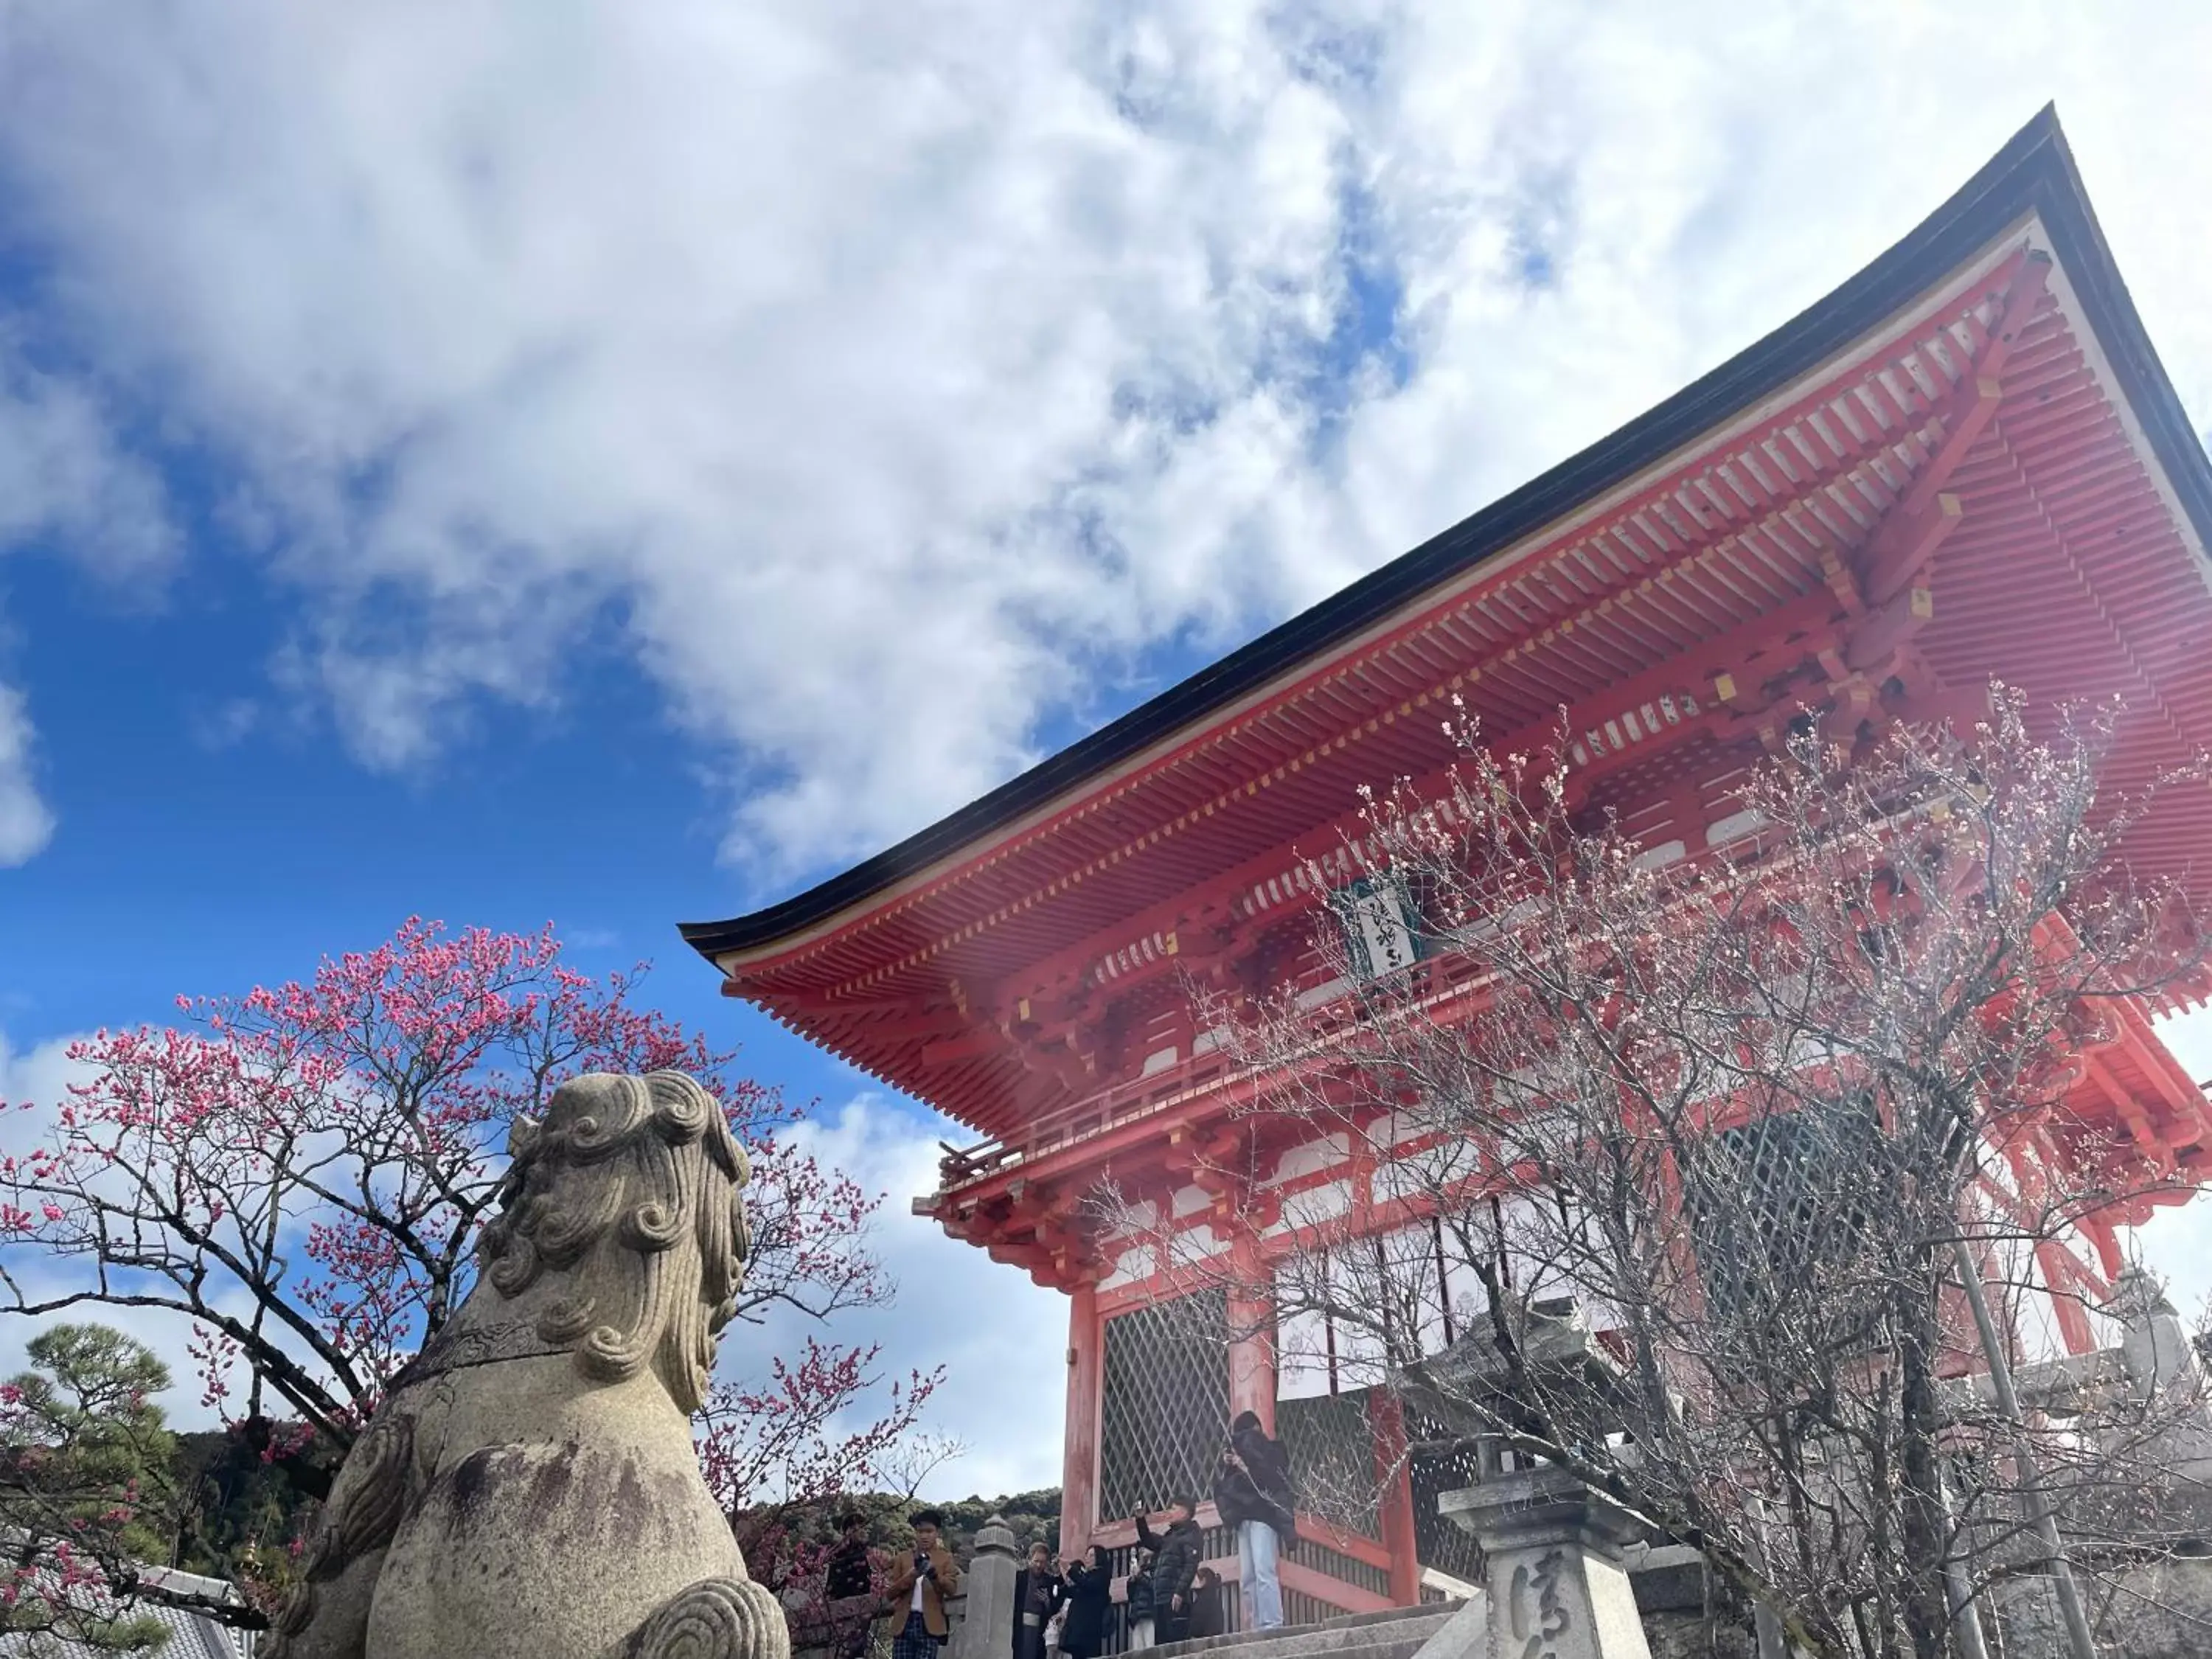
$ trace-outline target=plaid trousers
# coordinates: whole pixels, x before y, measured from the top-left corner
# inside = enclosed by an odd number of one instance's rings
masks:
[[[904,1626],[894,1640],[892,1645],[892,1659],[938,1659],[942,1643],[927,1631],[922,1613],[918,1610],[910,1610]]]

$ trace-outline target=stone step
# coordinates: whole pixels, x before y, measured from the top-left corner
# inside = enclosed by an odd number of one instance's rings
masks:
[[[1314,1624],[1283,1626],[1272,1631],[1248,1631],[1170,1644],[1150,1650],[1158,1659],[1409,1659],[1448,1620],[1457,1604],[1426,1604],[1416,1607],[1342,1615]]]

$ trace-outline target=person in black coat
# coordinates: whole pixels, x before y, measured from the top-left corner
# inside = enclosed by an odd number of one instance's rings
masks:
[[[1201,1566],[1195,1576],[1191,1592],[1191,1612],[1187,1635],[1190,1638],[1225,1634],[1225,1610],[1223,1604],[1221,1583],[1212,1567]]]
[[[1042,1659],[1046,1645],[1046,1628],[1064,1599],[1065,1587],[1048,1546],[1041,1541],[1030,1546],[1026,1566],[1018,1573],[1015,1585],[1012,1659]]]
[[[1152,1593],[1157,1640],[1163,1644],[1183,1638],[1190,1617],[1190,1587],[1202,1560],[1203,1540],[1194,1518],[1195,1501],[1183,1497],[1171,1504],[1167,1512],[1167,1528],[1164,1534],[1153,1534],[1145,1516],[1135,1517],[1138,1545],[1153,1551]]]
[[[1239,1540],[1240,1594],[1244,1630],[1273,1629],[1284,1622],[1279,1561],[1280,1550],[1295,1540],[1295,1498],[1288,1458],[1279,1442],[1267,1436],[1255,1413],[1245,1411],[1233,1421],[1229,1443],[1218,1461],[1213,1495],[1223,1524],[1235,1528]]]
[[[1095,1545],[1087,1549],[1083,1561],[1069,1565],[1065,1575],[1066,1612],[1059,1650],[1068,1659],[1096,1659],[1104,1645],[1106,1613],[1110,1598],[1112,1575],[1101,1549]]]
[[[1154,1631],[1153,1553],[1140,1547],[1136,1552],[1132,1571],[1126,1580],[1124,1591],[1126,1629],[1127,1632],[1127,1650],[1133,1652],[1152,1647],[1155,1641]]]
[[[874,1577],[867,1538],[868,1519],[858,1511],[848,1511],[838,1518],[842,1536],[827,1559],[823,1595],[829,1605],[833,1651],[849,1659],[866,1651],[874,1613]],[[838,1603],[857,1601],[858,1598],[869,1598],[864,1604],[841,1607]]]

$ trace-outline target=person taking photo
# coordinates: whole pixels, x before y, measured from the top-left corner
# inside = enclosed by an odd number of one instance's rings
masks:
[[[1289,1461],[1280,1442],[1267,1436],[1255,1413],[1248,1410],[1237,1415],[1218,1463],[1212,1495],[1223,1524],[1235,1528],[1238,1537],[1243,1629],[1272,1630],[1283,1625],[1279,1552],[1295,1540],[1294,1492]]]
[[[1141,1514],[1134,1517],[1138,1546],[1153,1551],[1152,1593],[1157,1640],[1163,1644],[1182,1639],[1188,1630],[1191,1609],[1191,1586],[1202,1559],[1202,1535],[1194,1518],[1195,1501],[1187,1496],[1172,1501],[1167,1511],[1165,1532],[1152,1533],[1147,1517]]]
[[[943,1516],[934,1509],[921,1509],[908,1518],[915,1540],[892,1579],[889,1593],[893,1607],[905,1609],[904,1624],[893,1641],[892,1659],[937,1659],[951,1630],[944,1600],[958,1593],[961,1571],[941,1536]]]

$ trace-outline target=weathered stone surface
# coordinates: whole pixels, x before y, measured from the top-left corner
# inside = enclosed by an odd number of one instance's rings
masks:
[[[994,1513],[975,1536],[972,1561],[961,1579],[966,1603],[963,1622],[957,1627],[948,1650],[948,1659],[1000,1659],[1012,1650],[1014,1619],[1014,1593],[1019,1569],[1016,1538],[1001,1516]]]
[[[2099,1592],[2090,1607],[2097,1650],[2109,1659],[2199,1659],[2212,1650],[2212,1559],[2199,1556],[2131,1564],[2093,1565],[2087,1576]],[[2069,1645],[2047,1580],[2024,1575],[2002,1583],[1993,1595],[2006,1659],[2067,1659]]]
[[[1445,1605],[1427,1605],[1340,1615],[1310,1625],[1237,1632],[1167,1644],[1147,1651],[1156,1659],[1377,1659],[1382,1651],[1401,1650],[1408,1659],[1449,1622],[1455,1609]]]
[[[1630,1553],[1628,1559],[1632,1591],[1638,1607],[1647,1614],[1658,1612],[1704,1611],[1710,1598],[1703,1556],[1697,1551],[1681,1545],[1658,1545]]]
[[[1498,1477],[1474,1488],[1439,1495],[1439,1512],[1476,1536],[1484,1551],[1493,1652],[1519,1659],[1650,1659],[1650,1650],[1624,1561],[1624,1547],[1640,1539],[1644,1529],[1626,1511],[1556,1470],[1542,1468]]]
[[[1478,1590],[1454,1610],[1440,1628],[1429,1637],[1415,1656],[1415,1659],[1488,1659],[1490,1650],[1490,1620],[1487,1596]]]
[[[544,1659],[787,1659],[787,1635],[781,1607],[756,1583],[699,1473],[690,1429],[739,1283],[749,1243],[740,1194],[747,1167],[717,1104],[688,1077],[665,1072],[643,1078],[593,1074],[561,1087],[541,1124],[517,1124],[500,1215],[484,1232],[478,1285],[436,1341],[404,1373],[343,1467],[311,1549],[306,1580],[281,1619],[265,1659],[444,1659],[454,1654],[514,1654]]]

